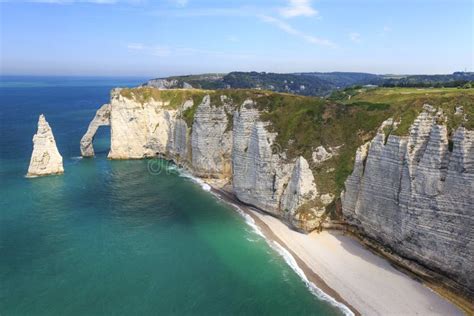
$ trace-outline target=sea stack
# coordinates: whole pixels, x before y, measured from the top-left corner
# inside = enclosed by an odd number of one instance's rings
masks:
[[[51,128],[42,113],[39,117],[37,133],[33,136],[33,150],[28,170],[27,177],[33,177],[50,175],[55,174],[64,174],[63,164],[63,160],[57,148],[55,140]]]

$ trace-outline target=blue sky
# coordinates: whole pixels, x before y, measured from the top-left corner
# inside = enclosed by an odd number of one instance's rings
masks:
[[[303,71],[359,71],[377,73],[449,73],[466,69],[474,71],[474,2],[470,0],[384,0],[253,0],[218,0],[46,0],[0,0],[1,74],[65,75],[117,75],[158,76],[211,72],[248,71],[298,72]]]

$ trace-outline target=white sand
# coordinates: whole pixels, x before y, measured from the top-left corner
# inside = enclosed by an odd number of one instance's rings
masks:
[[[428,288],[392,267],[386,260],[372,253],[355,240],[339,233],[328,232],[314,233],[307,235],[299,233],[290,229],[279,220],[271,216],[252,211],[256,216],[262,220],[285,245],[281,245],[292,250],[310,269],[318,275],[334,290],[363,315],[462,315],[461,311],[455,306]]]

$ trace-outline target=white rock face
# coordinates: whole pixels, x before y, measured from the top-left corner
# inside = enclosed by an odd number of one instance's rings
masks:
[[[317,195],[317,190],[313,175],[306,160],[301,156],[296,160],[290,180],[282,197],[281,203],[281,207],[284,211],[292,214],[303,204],[315,199]]]
[[[175,79],[171,80],[163,79],[152,79],[147,82],[147,86],[148,86],[160,89],[166,89],[179,88],[179,81]]]
[[[383,134],[378,134],[371,143],[366,145],[358,151],[353,174],[346,180],[346,190],[342,197],[343,214],[350,223],[362,229],[365,234],[381,243],[390,247],[397,253],[443,274],[458,282],[458,287],[467,293],[474,293],[474,276],[472,272],[474,257],[474,133],[461,127],[456,130],[452,139],[453,151],[449,151],[447,126],[437,124],[435,109],[425,106],[426,111],[420,114],[410,129],[410,135],[406,137],[389,136],[385,145]]]
[[[335,196],[334,195],[330,193],[325,193],[327,194],[323,194],[319,197],[321,201],[324,206],[331,204],[334,200]]]
[[[234,104],[228,97],[222,96],[218,105],[212,105],[210,96],[205,96],[195,110],[193,123],[191,127],[181,118],[183,112],[193,107],[193,101],[189,100],[175,109],[169,109],[168,104],[152,100],[142,103],[120,96],[120,89],[112,92],[111,103],[99,109],[81,143],[82,153],[87,156],[93,155],[92,142],[97,127],[111,123],[111,147],[109,159],[135,159],[163,155],[188,168],[200,177],[226,179],[231,180],[236,197],[246,203],[251,204],[285,219],[299,229],[310,230],[317,226],[324,209],[314,207],[318,198],[314,178],[306,160],[302,157],[292,161],[287,161],[285,152],[273,143],[276,135],[267,131],[267,123],[261,122],[255,103],[251,100],[247,100],[240,105]],[[321,197],[321,203],[326,206],[327,197]],[[304,219],[300,213],[302,205],[305,209]],[[228,121],[233,115],[232,122]],[[304,222],[311,222],[310,226]]]
[[[232,136],[232,130],[228,129],[228,121],[225,106],[212,106],[209,94],[203,98],[202,102],[198,107],[195,114],[193,123],[191,140],[192,148],[192,164],[194,172],[201,177],[212,178],[231,177],[231,158]]]
[[[333,157],[333,154],[329,152],[322,146],[318,146],[314,152],[312,154],[312,159],[314,163],[318,164],[330,159]]]
[[[110,117],[111,133],[111,148],[108,157],[112,159],[135,159],[155,156],[166,152],[172,131],[173,125],[178,111],[173,109],[168,109],[164,102],[152,100],[143,104],[134,100],[126,99],[117,91],[112,92]]]
[[[285,189],[281,199],[280,211],[283,212],[284,217],[297,229],[305,231],[310,231],[314,229],[320,224],[325,208],[316,207],[316,199],[318,198],[318,194],[313,174],[309,167],[308,163],[301,155],[296,161],[294,165],[291,177]]]
[[[51,129],[43,114],[39,116],[37,133],[33,136],[33,150],[28,170],[27,177],[45,176],[55,174],[64,174],[63,164],[63,160],[57,148],[55,140]]]
[[[172,128],[172,132],[170,135],[170,139],[168,142],[168,146],[167,150],[168,154],[172,158],[179,164],[187,164],[191,159],[190,135],[190,131],[185,121],[181,119],[177,119],[174,123],[174,128]]]
[[[94,157],[93,140],[95,135],[97,131],[100,126],[110,126],[110,120],[111,104],[106,104],[97,110],[96,114],[94,118],[89,125],[88,130],[82,138],[80,144],[81,155],[84,157]]]
[[[461,128],[456,130],[450,142],[442,113],[426,104],[423,111],[411,126],[409,137],[390,136],[386,140],[382,127],[374,139],[359,148],[356,154],[353,173],[346,181],[342,197],[342,211],[347,222],[357,227],[367,236],[392,249],[401,256],[415,261],[448,277],[469,293],[474,293],[474,276],[471,265],[474,260],[474,132]],[[255,101],[247,100],[241,104],[232,104],[231,99],[221,98],[219,104],[213,104],[209,96],[203,98],[197,107],[190,99],[172,110],[167,103],[152,100],[142,103],[122,97],[118,91],[113,91],[109,109],[101,108],[88,129],[81,147],[85,155],[93,153],[92,138],[98,126],[107,124],[106,113],[110,111],[111,139],[110,159],[144,158],[163,155],[186,167],[199,176],[226,179],[231,182],[235,196],[241,201],[252,205],[283,219],[297,229],[307,231],[315,229],[321,222],[326,206],[335,201],[332,194],[319,195],[313,174],[304,158],[288,159],[284,150],[275,143],[276,134],[271,132],[267,122],[262,122]],[[317,165],[337,154],[338,147],[326,149],[320,145],[311,158]],[[193,125],[185,122],[183,113],[186,109],[195,111]],[[382,126],[396,128],[397,122],[388,119]]]
[[[243,202],[254,205],[276,215],[281,215],[279,207],[280,203],[280,199],[284,189],[284,185],[288,183],[292,169],[291,165],[284,163],[273,145],[275,135],[268,132],[265,128],[265,124],[257,119],[255,110],[251,109],[245,109],[244,105],[240,113],[236,113],[234,117],[234,145],[232,154],[233,168],[233,186],[236,196]]]
[[[287,220],[291,224],[299,229],[308,231],[314,229],[319,223],[321,210],[315,207],[315,200],[318,196],[313,174],[309,168],[308,163],[303,157],[299,157],[294,163],[286,162],[285,153],[273,142],[276,135],[267,131],[266,124],[259,120],[259,112],[255,109],[252,101],[248,100],[241,106],[240,110],[234,113],[232,158],[233,168],[233,190],[238,199]],[[304,216],[308,216],[312,218],[302,218],[299,212],[302,206],[306,207]]]
[[[247,99],[243,104],[239,110],[234,112],[233,121],[232,157],[233,171],[233,181],[234,191],[244,199],[247,191],[250,189],[250,184],[246,179],[249,162],[247,153],[251,134],[256,121],[259,119],[259,113],[254,107],[253,101]]]

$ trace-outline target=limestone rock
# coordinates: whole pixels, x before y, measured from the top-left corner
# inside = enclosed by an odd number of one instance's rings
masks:
[[[84,157],[94,157],[93,140],[95,135],[97,131],[100,126],[110,126],[110,116],[111,108],[110,104],[106,104],[97,110],[97,111],[86,132],[82,138],[80,144],[81,155]]]
[[[168,145],[167,152],[177,163],[181,164],[185,163],[186,164],[191,160],[190,153],[191,155],[190,142],[190,132],[186,122],[181,119],[176,119],[173,125],[172,132],[170,135],[170,140],[168,141]]]
[[[449,277],[467,292],[474,293],[474,276],[471,271],[474,260],[474,132],[459,127],[449,140],[443,112],[429,105],[424,105],[424,109],[411,126],[409,136],[386,135],[386,128],[396,129],[398,123],[391,119],[385,121],[372,141],[365,144],[357,150],[352,174],[346,179],[344,191],[341,195],[343,215],[348,223],[359,228],[362,233],[404,257]],[[217,178],[231,181],[234,194],[239,200],[279,217],[299,230],[311,231],[320,225],[327,206],[335,201],[331,193],[318,195],[314,177],[305,158],[287,159],[286,151],[275,142],[276,137],[268,123],[260,119],[261,113],[254,100],[247,100],[237,105],[228,97],[221,96],[219,104],[212,104],[210,96],[205,96],[196,108],[191,99],[178,106],[152,99],[142,103],[122,96],[116,89],[112,94],[110,105],[101,107],[81,142],[81,152],[85,155],[93,155],[92,140],[98,126],[107,124],[107,114],[111,128],[111,149],[108,157],[115,159],[127,159],[163,156],[185,166],[198,176]],[[317,165],[336,155],[339,147],[318,146],[310,159]],[[192,127],[184,120],[183,112],[188,109],[195,110]],[[333,168],[322,172],[335,172]],[[163,88],[170,85],[162,82]]]
[[[146,84],[148,86],[160,89],[167,89],[178,88],[178,84],[179,84],[178,80],[174,79],[170,80],[166,79],[151,79],[153,80],[149,80]]]
[[[298,230],[307,231],[313,230],[321,223],[321,217],[325,210],[325,207],[318,207],[316,199],[318,198],[318,194],[313,174],[306,160],[300,156],[296,161],[294,165],[291,177],[286,187],[281,199],[281,211],[290,224]]]
[[[170,89],[193,89],[193,86],[187,82],[183,82],[176,79],[167,79],[161,78],[163,79],[153,79],[148,81],[145,85],[151,87],[163,90]]]
[[[322,146],[318,146],[314,152],[312,154],[312,159],[314,163],[319,164],[323,162],[332,158],[333,156],[333,154],[329,152]]]
[[[402,256],[415,261],[456,281],[460,289],[473,296],[474,290],[474,276],[472,272],[474,257],[474,133],[461,127],[456,130],[452,138],[453,150],[449,151],[447,126],[437,124],[439,115],[433,107],[425,105],[425,111],[420,114],[411,127],[409,137],[389,136],[385,144],[383,140],[384,136],[379,133],[369,145],[369,149],[367,154],[367,144],[358,151],[352,175],[347,179],[342,197],[343,214],[348,222],[358,227],[368,236],[389,247]]]
[[[190,84],[186,82],[183,82],[183,89],[193,89],[193,86]]]
[[[149,157],[153,157],[159,154],[165,154],[178,110],[174,109],[169,109],[166,102],[151,100],[142,104],[138,101],[125,98],[117,91],[112,92],[110,117],[111,133],[111,148],[108,157],[112,159],[135,159]]]
[[[281,216],[279,207],[282,194],[285,186],[290,178],[292,166],[282,161],[278,147],[274,143],[275,134],[268,132],[264,123],[260,121],[258,111],[252,108],[252,102],[248,101],[242,106],[240,111],[234,114],[232,161],[233,163],[233,189],[238,199],[246,203],[251,204],[268,212]]]
[[[37,133],[33,136],[33,150],[28,170],[27,177],[32,177],[56,174],[64,174],[63,164],[63,160],[57,148],[55,140],[51,129],[43,114],[39,116]]]
[[[335,196],[334,195],[330,193],[325,193],[327,194],[322,194],[319,198],[323,205],[326,206],[330,204],[334,201]]]
[[[231,157],[232,131],[228,129],[228,119],[224,106],[212,106],[209,94],[203,98],[202,102],[198,107],[195,114],[193,123],[191,140],[192,148],[192,164],[194,172],[198,175],[206,178],[230,177],[231,173]]]
[[[296,161],[292,174],[281,200],[281,207],[284,212],[288,212],[292,214],[303,204],[316,198],[317,194],[317,190],[313,175],[306,160],[300,156]]]

